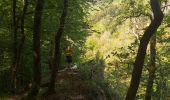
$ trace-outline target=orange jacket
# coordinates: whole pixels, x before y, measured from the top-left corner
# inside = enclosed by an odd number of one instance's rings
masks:
[[[67,48],[66,50],[65,48],[65,52],[66,56],[71,56],[72,54],[72,49],[71,48]]]

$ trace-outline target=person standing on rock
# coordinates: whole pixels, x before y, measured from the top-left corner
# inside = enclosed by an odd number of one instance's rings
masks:
[[[69,45],[65,50],[66,60],[67,64],[67,68],[70,69],[71,69],[72,63],[72,54],[73,52],[71,47]]]

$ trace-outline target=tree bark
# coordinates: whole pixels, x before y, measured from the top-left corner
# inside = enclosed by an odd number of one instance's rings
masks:
[[[54,50],[53,63],[53,67],[50,81],[49,88],[49,92],[53,93],[54,91],[55,93],[55,82],[57,73],[55,72],[58,72],[58,69],[60,65],[60,55],[61,57],[60,46],[61,38],[64,31],[65,22],[67,14],[68,4],[68,0],[64,0],[63,5],[64,3],[63,9],[62,16],[61,14],[60,20],[60,24],[57,32],[55,36],[55,45]]]
[[[156,66],[155,63],[156,49],[156,34],[154,34],[151,39],[150,42],[150,65],[148,69],[149,73],[149,77],[146,90],[145,99],[146,100],[151,100],[152,93],[152,89],[155,77]]]
[[[126,98],[126,100],[134,100],[137,93],[137,92],[139,85],[141,76],[144,63],[145,56],[147,47],[148,44],[150,39],[152,36],[156,31],[161,24],[162,20],[163,20],[163,16],[164,16],[160,8],[159,1],[157,0],[150,0],[150,4],[153,12],[153,17],[154,17],[150,24],[144,33],[143,37],[141,38],[140,43],[138,50],[138,51],[134,65],[134,69],[133,69],[131,81],[130,86],[127,93]]]
[[[14,76],[15,84],[17,84],[18,81],[17,76],[18,70],[20,67],[20,60],[21,56],[24,43],[25,39],[24,25],[25,23],[24,24],[25,19],[25,15],[27,10],[28,2],[28,0],[24,0],[24,5],[21,18],[20,21],[21,19],[20,30],[21,28],[21,32],[20,35],[21,33],[21,38],[19,42],[18,43],[17,51],[16,55],[17,55],[15,59],[15,69]],[[16,86],[18,85],[15,85],[15,91],[16,91],[18,87]]]
[[[18,53],[16,54],[18,54],[17,59],[17,67],[19,67],[20,63],[21,54],[22,54],[23,47],[25,40],[25,33],[24,29],[25,23],[25,18],[27,10],[28,4],[28,0],[24,0],[24,5],[21,18],[21,27],[20,25],[21,33],[21,37],[18,49]]]
[[[33,79],[31,91],[28,96],[30,96],[32,99],[33,100],[35,99],[39,91],[40,84],[41,80],[41,71],[40,56],[40,43],[41,27],[41,20],[43,12],[43,10],[44,0],[37,0],[36,5],[34,18],[33,33]]]
[[[13,57],[11,69],[11,84],[12,84],[11,88],[13,93],[15,93],[16,89],[16,70],[17,56],[17,43],[18,45],[17,40],[17,27],[16,12],[16,5],[17,1],[15,0],[13,0],[12,9],[12,26],[13,40]]]
[[[152,89],[155,77],[156,66],[155,63],[156,49],[156,34],[154,34],[151,39],[150,42],[150,65],[148,69],[149,73],[149,77],[146,90],[145,99],[146,100],[151,100],[152,92],[153,92]]]

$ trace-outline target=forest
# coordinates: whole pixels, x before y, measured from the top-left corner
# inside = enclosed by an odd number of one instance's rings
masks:
[[[170,0],[0,0],[0,75],[0,100],[170,100]]]

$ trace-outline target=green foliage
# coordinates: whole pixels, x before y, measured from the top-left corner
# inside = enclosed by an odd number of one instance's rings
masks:
[[[67,46],[68,45],[73,45],[74,49],[74,62],[78,62],[79,59],[82,51],[81,47],[84,42],[86,35],[87,32],[84,27],[85,27],[86,8],[88,7],[88,4],[86,0],[78,0],[74,1],[69,1],[69,6],[68,15],[66,23],[65,32],[62,41],[62,48]],[[0,71],[5,72],[1,75],[0,73],[1,80],[2,78],[0,88],[4,88],[4,84],[9,85],[8,80],[4,80],[5,76],[10,76],[10,69],[9,69],[12,63],[13,58],[13,35],[12,30],[10,25],[12,24],[12,12],[10,12],[12,8],[11,1],[7,0],[1,0],[0,5],[1,10],[0,14],[1,18],[0,27],[0,53],[1,51],[0,58]],[[59,23],[61,12],[63,8],[62,1],[62,0],[57,1],[53,0],[54,1],[46,1],[43,16],[42,23],[43,25],[41,37],[41,54],[42,76],[46,76],[50,74],[49,67],[49,61],[48,63],[49,57],[50,45],[54,46],[54,44],[50,44],[54,39],[54,35],[57,31]],[[17,74],[17,79],[23,83],[18,83],[19,87],[24,87],[30,83],[32,79],[32,66],[33,62],[32,55],[32,29],[34,12],[35,6],[35,2],[31,1],[30,0],[28,7],[28,14],[26,15],[25,22],[25,37],[24,48],[22,53],[23,57],[21,59],[21,68],[18,69],[19,72]],[[17,18],[20,16],[23,8],[23,1],[17,1],[17,5],[16,12]],[[19,28],[17,35],[18,36],[17,40],[18,44],[20,42],[19,40],[21,37],[20,33],[20,29]],[[63,58],[62,60],[64,66],[66,64],[64,57],[65,56],[63,53]],[[1,93],[2,92],[9,90],[9,88],[5,88],[6,90],[2,89]],[[17,27],[20,28],[20,25]],[[10,77],[6,79],[10,79]]]
[[[63,49],[68,46],[72,46],[73,50],[73,64],[77,64],[79,70],[87,81],[87,83],[95,87],[93,91],[99,90],[96,85],[101,87],[108,95],[108,97],[117,94],[121,100],[125,97],[129,85],[134,62],[141,37],[148,25],[152,16],[152,15],[148,0],[68,0],[68,15],[66,21],[66,25],[64,29],[64,34],[61,40],[61,70],[66,66],[65,55]],[[156,77],[153,89],[153,99],[159,98],[165,100],[168,98],[170,85],[170,73],[169,75],[170,67],[170,41],[169,34],[170,30],[169,26],[170,20],[170,15],[169,8],[165,9],[164,8],[165,16],[162,26],[157,30],[156,67],[157,65]],[[9,93],[10,87],[10,69],[13,59],[13,36],[11,24],[12,24],[12,6],[10,0],[0,0],[0,53],[0,93]],[[63,0],[47,0],[45,4],[42,21],[41,46],[41,59],[42,77],[48,76],[51,74],[49,68],[49,63],[50,57],[54,55],[49,53],[54,50],[54,36],[59,26],[59,22],[63,7]],[[17,87],[22,89],[30,83],[32,79],[33,52],[32,49],[32,31],[35,2],[31,0],[29,2],[28,11],[25,20],[25,40],[21,60],[21,68],[18,69],[17,78],[19,81]],[[143,99],[145,94],[146,86],[146,82],[148,78],[148,73],[147,68],[149,65],[149,49],[148,49],[141,81],[140,87],[138,92],[137,99]],[[23,6],[23,0],[18,0],[16,12],[17,18],[20,19]],[[21,38],[20,29],[20,24],[17,34],[17,41],[19,44]],[[160,1],[166,3],[168,0],[162,0]],[[94,75],[93,71],[97,71]],[[96,94],[88,94],[92,96]]]
[[[100,4],[93,6],[94,11],[93,9],[90,13],[88,22],[91,27],[91,36],[88,37],[85,45],[86,49],[86,54],[83,59],[94,59],[97,52],[100,52],[101,56],[103,56],[106,66],[104,70],[105,72],[105,78],[115,91],[120,94],[123,99],[126,94],[129,84],[130,76],[132,69],[133,63],[137,52],[137,48],[139,44],[141,36],[148,25],[152,14],[149,5],[148,1],[144,0],[143,1],[139,0],[133,1],[135,0],[115,0],[109,4],[104,6],[104,3],[101,8]],[[157,33],[158,35],[157,39],[158,43],[157,52],[157,58],[161,58],[162,55],[164,58],[156,63],[158,64],[160,61],[161,65],[157,65],[159,72],[159,67],[169,61],[168,57],[169,53],[169,38],[167,34],[169,31],[168,25],[169,15],[167,12],[165,15],[164,23],[158,31]],[[148,73],[146,67],[149,66],[149,53],[145,60],[144,69],[142,77],[140,86],[137,97],[139,99],[144,98],[146,86],[146,82],[148,78]],[[169,70],[169,64],[167,63],[165,69]],[[163,77],[169,78],[169,75],[162,74]],[[164,94],[160,98],[166,97]],[[155,83],[154,88],[158,85]],[[158,77],[161,75],[159,74],[156,76]],[[167,73],[165,71],[161,73]]]

